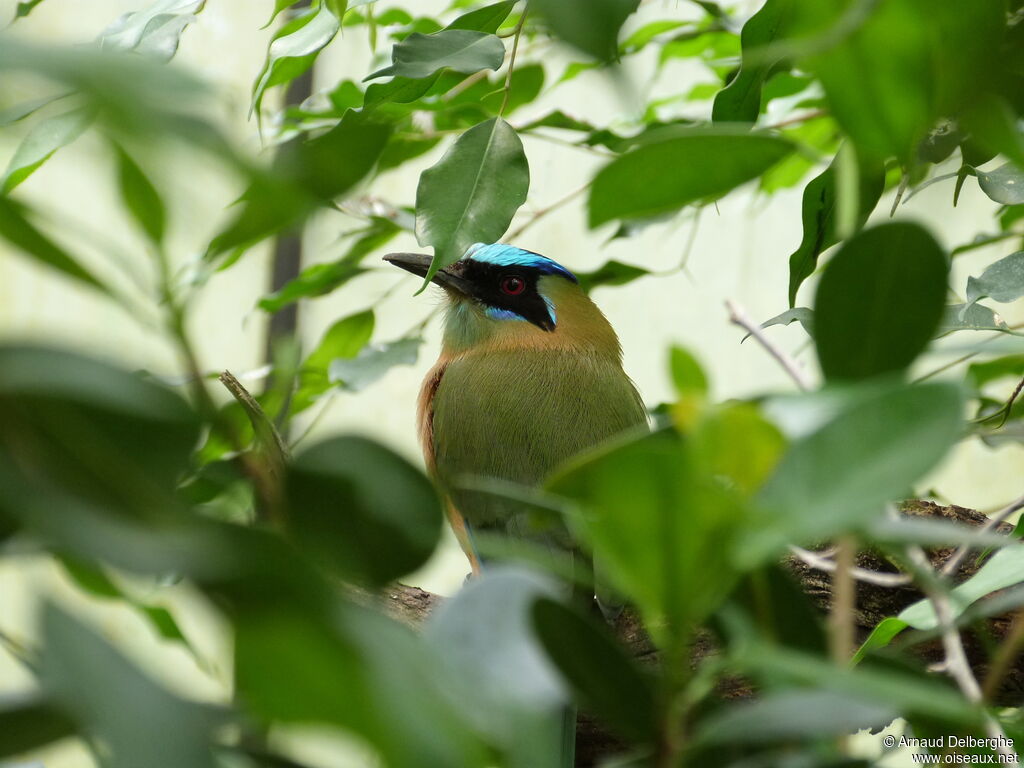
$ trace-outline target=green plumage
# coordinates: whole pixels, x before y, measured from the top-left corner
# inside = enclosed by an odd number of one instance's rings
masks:
[[[466,356],[451,363],[445,370],[435,394],[433,405],[434,452],[437,472],[457,508],[473,528],[502,530],[512,535],[530,537],[529,525],[520,505],[490,494],[458,489],[459,475],[490,477],[530,486],[540,484],[553,469],[581,452],[625,430],[646,423],[644,406],[617,359],[596,351],[539,349],[495,350]]]

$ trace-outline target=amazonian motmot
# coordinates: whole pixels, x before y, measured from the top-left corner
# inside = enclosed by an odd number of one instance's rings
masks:
[[[474,544],[474,532],[496,532],[570,551],[574,548],[564,529],[537,529],[524,505],[499,495],[460,487],[462,477],[479,476],[530,486],[539,485],[559,465],[583,451],[626,430],[646,425],[646,412],[639,394],[622,368],[620,344],[614,330],[569,270],[547,257],[506,244],[476,244],[460,260],[435,273],[432,281],[446,291],[447,304],[441,355],[422,385],[418,408],[419,431],[426,464],[445,495],[451,524],[476,573],[481,560]],[[428,273],[430,256],[398,252],[385,257],[386,261],[422,277]],[[571,765],[572,726],[568,728],[562,763]]]

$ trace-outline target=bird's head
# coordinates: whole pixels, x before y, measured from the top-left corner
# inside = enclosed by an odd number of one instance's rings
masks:
[[[450,308],[447,326],[447,340],[453,346],[466,347],[489,340],[547,346],[586,342],[589,346],[602,343],[618,347],[614,334],[604,317],[581,288],[574,274],[553,259],[508,244],[473,244],[460,260],[438,271],[431,280],[446,291]],[[415,274],[426,276],[432,257],[411,253],[394,253],[384,257],[386,261]]]

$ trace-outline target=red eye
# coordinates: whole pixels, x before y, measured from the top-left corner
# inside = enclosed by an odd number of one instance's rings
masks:
[[[526,281],[521,277],[513,275],[504,277],[501,281],[500,288],[504,294],[514,296],[523,293],[526,287]]]

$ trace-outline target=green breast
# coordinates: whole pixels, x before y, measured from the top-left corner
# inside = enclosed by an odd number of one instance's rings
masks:
[[[563,461],[625,430],[647,422],[642,400],[617,361],[604,355],[545,350],[477,353],[452,363],[444,372],[433,402],[434,448],[439,479],[447,488],[457,508],[474,527],[502,529],[513,535],[530,536],[529,521],[521,505],[487,494],[457,488],[459,476],[474,475],[495,478],[535,486]]]

